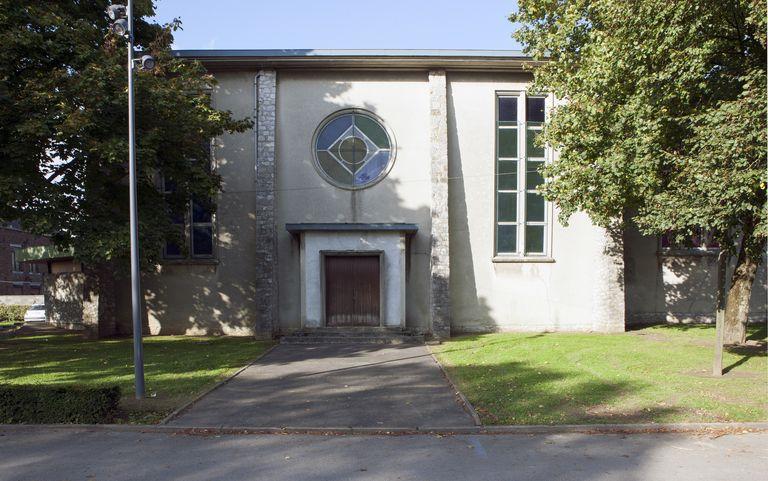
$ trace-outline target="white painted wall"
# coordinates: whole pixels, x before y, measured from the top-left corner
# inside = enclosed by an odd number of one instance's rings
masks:
[[[557,330],[602,331],[624,330],[623,293],[620,282],[621,270],[604,253],[607,246],[605,232],[592,224],[585,214],[573,215],[568,228],[554,221],[552,227],[552,262],[508,263],[493,262],[494,235],[495,92],[525,90],[532,77],[526,74],[451,73],[449,77],[449,200],[450,220],[452,323],[454,331],[520,330],[529,331]],[[551,218],[558,214],[555,209]]]

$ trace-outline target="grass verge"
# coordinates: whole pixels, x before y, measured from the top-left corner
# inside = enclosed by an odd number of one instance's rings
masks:
[[[155,423],[205,389],[228,376],[255,358],[269,347],[272,343],[237,337],[206,337],[164,336],[148,337],[144,339],[145,374],[147,397],[144,401],[134,400],[132,339],[86,340],[76,334],[32,334],[0,338],[0,383],[15,385],[76,385],[90,387],[118,385],[122,393],[120,422]]]
[[[724,356],[725,376],[718,378],[711,377],[714,336],[713,326],[657,326],[618,334],[542,333],[507,333],[457,337],[433,349],[435,353],[478,412],[484,424],[572,424],[591,423],[768,421],[768,367],[765,344],[766,326],[750,327],[749,338],[755,345],[728,349]]]

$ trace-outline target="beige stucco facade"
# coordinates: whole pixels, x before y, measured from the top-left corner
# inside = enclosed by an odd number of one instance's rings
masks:
[[[402,236],[404,266],[389,274],[402,279],[404,328],[431,333],[437,307],[449,307],[451,333],[503,330],[550,331],[558,330],[611,332],[624,330],[628,322],[641,320],[664,311],[705,313],[710,308],[706,303],[660,302],[658,290],[670,281],[655,253],[632,237],[633,248],[625,250],[625,240],[613,238],[582,214],[573,215],[567,226],[559,224],[555,207],[547,205],[546,255],[533,258],[500,258],[494,255],[495,141],[496,94],[503,92],[526,92],[531,80],[518,57],[468,58],[432,56],[418,59],[368,56],[297,59],[243,57],[222,62],[198,53],[190,55],[204,60],[218,81],[213,96],[216,108],[232,111],[235,117],[258,117],[254,130],[215,139],[215,165],[223,180],[216,218],[215,260],[170,261],[143,279],[148,327],[152,334],[280,335],[303,328],[308,312],[317,313],[316,286],[306,286],[301,236],[287,231],[286,224],[407,224],[416,226],[415,235]],[[317,173],[312,154],[312,139],[319,124],[332,113],[349,108],[366,110],[379,117],[396,138],[396,157],[386,178],[360,191],[336,188]],[[706,297],[713,288],[706,279],[677,292],[679,299]],[[765,291],[754,294],[754,315],[765,317]],[[374,233],[353,233],[351,245],[374,244]],[[447,168],[447,199],[443,200],[438,184],[441,164]],[[260,110],[258,98],[274,99],[274,112]],[[449,220],[445,235],[432,227],[434,218]],[[449,266],[439,267],[439,254],[447,250]],[[437,298],[436,286],[445,285],[446,299]],[[690,269],[710,272],[694,261]],[[266,262],[275,275],[264,276]],[[439,129],[442,120],[447,124],[447,133]],[[272,121],[274,138],[267,134]],[[262,82],[274,82],[274,90]],[[274,302],[274,311],[264,308]]]

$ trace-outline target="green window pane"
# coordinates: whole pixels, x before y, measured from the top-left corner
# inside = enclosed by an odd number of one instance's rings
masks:
[[[537,193],[526,193],[526,221],[531,222],[543,222],[545,219],[545,202],[543,197]]]
[[[536,139],[540,136],[541,132],[540,130],[532,129],[527,130],[526,142],[527,156],[530,157],[545,157],[545,149],[543,146],[539,146],[536,142]]]
[[[390,148],[390,145],[387,133],[378,123],[366,116],[358,114],[354,116],[354,120],[356,127],[362,131],[367,137],[381,149],[386,149]]]
[[[502,158],[513,158],[517,157],[517,128],[508,129],[510,128],[504,128],[502,129],[498,129],[498,156]]]
[[[509,161],[503,160],[498,162],[498,190],[517,190],[517,161]]]
[[[505,193],[501,192],[497,194],[497,206],[498,222],[515,222],[517,219],[517,193]]]
[[[544,254],[544,238],[545,226],[537,225],[527,225],[525,228],[525,243],[526,253],[533,253]]]
[[[534,161],[528,160],[526,163],[526,189],[531,190],[536,189],[544,183],[544,178],[540,171],[544,166],[544,162],[538,161]]]
[[[325,151],[317,151],[317,159],[320,166],[325,173],[337,182],[341,183],[343,185],[353,186],[353,174],[339,163],[332,155]]]
[[[516,244],[516,234],[517,225],[497,225],[497,253],[514,253],[517,251]]]

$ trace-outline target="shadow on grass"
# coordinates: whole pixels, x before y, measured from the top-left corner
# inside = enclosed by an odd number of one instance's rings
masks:
[[[724,346],[725,350],[729,353],[740,356],[742,357],[728,366],[724,367],[723,372],[725,374],[744,364],[754,357],[766,357],[766,338],[768,335],[768,326],[764,322],[759,324],[750,324],[747,328],[747,338],[748,344],[742,345],[728,345]],[[715,326],[712,324],[662,324],[653,326],[656,332],[663,335],[664,331],[685,333],[692,332],[697,335],[689,340],[702,347],[714,347],[715,337]]]
[[[114,384],[121,387],[124,397],[132,396],[133,389],[133,350],[131,340],[122,339],[96,340],[85,340],[77,334],[47,335],[40,334],[0,340],[0,382],[17,383],[21,378],[23,383],[59,385],[69,384],[94,385]],[[146,377],[148,390],[160,394],[166,398],[183,397],[197,391],[226,371],[238,368],[261,352],[269,344],[245,339],[217,338],[147,338],[144,343]]]
[[[673,417],[679,410],[673,407],[655,405],[622,407],[615,402],[625,395],[643,388],[644,383],[622,380],[611,380],[587,374],[577,374],[556,368],[533,367],[523,362],[506,362],[501,364],[453,366],[448,368],[479,413],[484,422],[490,424],[556,424],[587,423],[596,424],[657,421]]]
[[[661,324],[655,324],[633,325],[627,326],[627,331],[630,332],[640,331],[651,328],[663,331],[678,332],[684,333],[688,332],[697,333],[707,333],[711,332],[713,341],[715,333],[715,324],[691,323],[677,323],[675,324],[663,323]],[[765,340],[768,336],[768,324],[764,323],[752,323],[747,326],[747,340]]]

